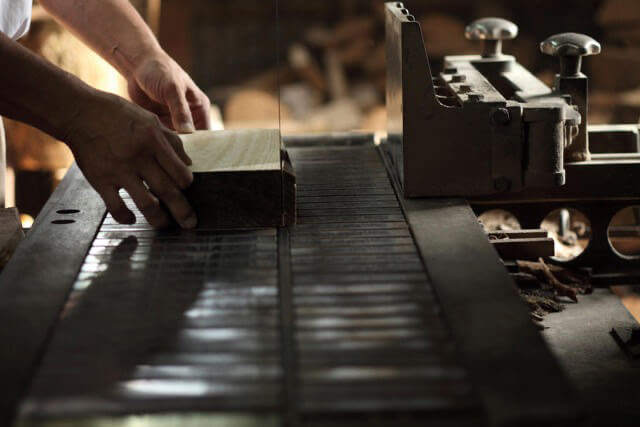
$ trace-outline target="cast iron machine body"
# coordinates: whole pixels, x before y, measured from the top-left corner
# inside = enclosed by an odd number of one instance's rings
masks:
[[[154,230],[126,196],[125,200],[140,220],[135,224],[118,224],[76,166],[67,174],[0,276],[0,341],[6,344],[0,356],[0,425],[52,427],[62,425],[143,425],[308,426],[488,426],[503,427],[579,425],[585,418],[593,426],[636,425],[638,417],[636,385],[640,380],[640,369],[622,353],[607,331],[638,325],[608,289],[600,289],[547,321],[557,323],[540,334],[510,277],[466,200],[462,197],[403,197],[412,190],[432,196],[438,183],[416,180],[438,170],[453,182],[446,192],[471,197],[474,207],[501,203],[538,209],[547,201],[529,197],[534,184],[558,198],[572,190],[576,203],[592,199],[597,186],[584,189],[579,185],[597,161],[562,163],[576,144],[580,105],[536,83],[513,62],[509,67],[519,75],[505,79],[505,65],[499,65],[501,39],[488,39],[484,57],[449,59],[447,66],[458,70],[432,80],[418,25],[398,6],[390,5],[391,52],[400,55],[389,65],[409,76],[395,75],[390,93],[397,112],[390,120],[398,126],[388,145],[376,146],[373,134],[319,135],[286,138],[286,143],[296,174],[296,225],[235,231],[204,227],[193,230]],[[526,80],[541,96],[509,94],[500,82]],[[540,140],[552,154],[531,160],[527,143]],[[634,129],[619,128],[612,135],[632,147]],[[564,68],[574,68],[578,61],[569,59]],[[499,34],[514,35],[511,26]],[[567,184],[558,187],[564,173]],[[458,166],[456,156],[467,159]]]
[[[638,151],[638,127],[634,125],[588,126],[588,77],[581,72],[582,57],[600,53],[600,44],[584,34],[566,33],[553,35],[540,44],[541,53],[559,57],[560,67],[552,88],[546,85],[509,55],[502,54],[502,42],[517,37],[518,29],[514,23],[498,18],[482,18],[468,25],[465,32],[466,38],[485,42],[482,55],[445,56],[442,72],[436,75],[432,73],[420,25],[401,2],[389,2],[386,7],[386,19],[388,136],[386,146],[406,197],[462,196],[467,198],[477,215],[491,209],[505,209],[515,214],[524,228],[538,228],[547,214],[556,209],[576,209],[586,214],[591,224],[591,242],[583,253],[571,261],[571,265],[595,267],[606,277],[623,270],[628,277],[636,268],[636,260],[618,255],[610,245],[607,234],[611,218],[622,209],[640,203],[637,181],[640,176],[640,155]]]

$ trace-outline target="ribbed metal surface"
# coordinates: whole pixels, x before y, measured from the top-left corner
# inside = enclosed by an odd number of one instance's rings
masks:
[[[139,225],[129,226],[117,225],[109,215],[105,220],[83,265],[53,338],[50,348],[31,390],[31,397],[23,407],[26,414],[58,416],[97,413],[147,412],[189,410],[277,411],[281,403],[281,368],[279,343],[277,238],[275,230],[219,233],[207,231],[185,232],[155,232],[139,217]]]
[[[463,371],[455,364],[450,338],[403,215],[377,151],[374,147],[330,147],[292,150],[291,155],[297,169],[298,189],[298,226],[291,230],[291,261],[295,314],[295,338],[298,353],[300,410],[309,413],[328,412],[435,411],[466,407],[469,403],[469,387]]]
[[[22,417],[32,418],[145,412],[208,411],[279,414],[292,423],[358,414],[403,413],[409,414],[464,413],[477,407],[464,372],[455,362],[452,342],[402,212],[374,145],[351,147],[290,148],[298,180],[298,225],[290,229],[231,232],[155,232],[138,216],[140,225],[120,226],[107,216],[85,261],[27,399],[22,406]]]

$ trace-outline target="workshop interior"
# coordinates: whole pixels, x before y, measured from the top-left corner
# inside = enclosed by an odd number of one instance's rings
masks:
[[[124,192],[123,197],[136,215],[136,224],[118,224],[76,166],[71,152],[62,142],[20,122],[4,119],[7,164],[0,230],[0,425],[25,427],[366,426],[639,426],[640,418],[640,2],[634,0],[406,0],[402,2],[375,0],[130,0],[165,49],[211,99],[212,132],[202,141],[183,138],[184,144],[235,144],[235,151],[266,153],[260,163],[194,172],[194,184],[185,192],[199,217],[196,230],[152,229]],[[18,43],[95,87],[127,98],[127,81],[34,2],[31,29]],[[210,148],[211,164],[223,153]]]

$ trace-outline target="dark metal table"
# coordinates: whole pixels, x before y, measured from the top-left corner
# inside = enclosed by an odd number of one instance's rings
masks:
[[[584,413],[578,398],[530,319],[507,274],[466,202],[458,199],[400,200],[382,153],[369,136],[298,138],[287,142],[298,178],[298,225],[293,228],[240,231],[153,231],[139,215],[137,226],[117,225],[75,167],[64,180],[0,278],[0,337],[6,348],[0,352],[0,409],[4,422],[14,421],[19,425],[127,425],[132,419],[145,425],[318,425],[539,425],[573,425]]]

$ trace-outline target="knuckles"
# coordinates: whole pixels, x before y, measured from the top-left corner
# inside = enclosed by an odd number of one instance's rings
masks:
[[[158,200],[154,198],[149,198],[149,199],[141,201],[138,202],[138,207],[143,214],[151,214],[155,213],[161,209],[161,208],[160,204]]]
[[[160,198],[168,204],[174,201],[181,200],[183,196],[181,192],[175,188],[162,188],[155,191],[156,196]]]
[[[177,96],[180,94],[181,90],[180,86],[175,80],[171,79],[164,83],[163,89],[165,93],[169,96]]]

